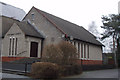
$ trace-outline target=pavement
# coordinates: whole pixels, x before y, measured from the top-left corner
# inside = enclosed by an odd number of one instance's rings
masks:
[[[120,69],[118,72],[118,69],[109,69],[107,70],[102,70],[90,71],[86,71],[79,75],[72,76],[66,77],[60,79],[56,79],[59,80],[120,80],[120,79],[118,79],[118,76],[120,78],[119,73]],[[29,77],[21,75],[11,74],[5,73],[1,73],[3,79],[1,80],[41,80],[39,79],[33,79]]]
[[[119,70],[117,69],[109,69],[107,70],[102,70],[90,71],[86,71],[84,72],[80,75],[70,76],[65,78],[116,78],[117,80],[118,76],[120,79],[120,73],[119,75],[120,71],[119,73],[120,69]]]
[[[4,73],[0,73],[1,76],[2,74],[2,78],[29,78],[29,77],[21,75],[12,74]]]
[[[108,77],[108,80],[116,80],[117,79],[118,80],[118,76],[120,79],[120,73],[119,75],[120,71],[120,68],[119,70],[117,69],[109,69],[105,70],[101,70],[91,71],[86,71],[79,75],[72,76],[66,77],[64,78],[67,79],[72,80],[70,79],[75,80],[91,80],[89,79],[94,80],[96,80],[97,77],[97,80],[99,80],[101,77],[101,80],[103,80],[103,78],[106,80],[107,80]],[[18,64],[18,62],[13,62],[15,63],[11,62],[13,63],[2,63],[2,68],[7,69],[25,71],[25,64],[23,63]],[[7,77],[7,78],[11,77],[12,79],[10,80],[13,80],[14,77],[15,79],[16,80],[17,76],[20,80],[20,78],[25,78],[25,80],[27,79],[28,80],[33,80],[27,77],[26,79],[26,76],[24,76],[12,74],[3,73],[2,75],[4,79],[5,78]],[[31,68],[31,64],[27,64],[27,71],[30,72]]]

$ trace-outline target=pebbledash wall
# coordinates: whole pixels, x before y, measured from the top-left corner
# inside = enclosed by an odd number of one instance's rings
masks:
[[[3,51],[1,52],[4,52],[2,56],[3,56],[3,61],[9,61],[16,60],[27,57],[30,57],[30,45],[32,41],[38,42],[39,43],[38,54],[39,54],[38,57],[39,58],[43,57],[40,55],[42,54],[41,51],[41,39],[36,38],[27,36],[27,38],[24,33],[25,32],[22,32],[16,24],[14,24],[5,36],[6,37],[2,40],[4,45],[2,49]],[[63,34],[63,33],[59,31],[61,30],[59,30],[44,17],[42,16],[44,15],[39,14],[37,10],[36,12],[36,9],[32,8],[26,16],[25,16],[24,20],[29,20],[36,28],[37,29],[39,30],[41,34],[45,36],[45,38],[43,42],[43,47],[49,44],[56,44],[63,40],[66,40],[62,38]],[[74,40],[70,41],[71,43],[72,44],[77,48],[77,50],[78,54],[79,52],[77,61],[80,65],[81,63],[87,65],[100,64],[101,66],[102,62],[102,46],[93,44],[78,40]],[[18,44],[19,46],[17,48],[18,50],[16,55],[10,56],[9,54],[10,38],[13,38],[11,37],[18,38]],[[18,33],[22,33],[18,35],[8,35],[11,34],[16,34]],[[34,16],[32,15],[33,13],[34,15]],[[9,57],[6,57],[7,56]]]
[[[52,24],[42,15],[35,10],[37,9],[32,8],[27,15],[26,15],[24,20],[30,20],[38,29],[39,30],[46,36],[44,43],[44,46],[52,43],[56,44],[57,43],[61,41],[61,40],[65,40],[62,38],[62,34],[64,33],[62,33]],[[79,57],[78,61],[77,59],[78,63],[81,63],[81,59],[83,64],[102,64],[102,46],[97,45],[93,44],[78,40],[72,40],[74,41],[69,41],[77,48],[78,54],[79,52],[78,59]],[[81,52],[81,43],[83,48],[83,52]],[[86,56],[81,57],[81,53],[83,53],[83,55],[86,54]],[[79,45],[79,50],[78,47],[78,43]],[[54,41],[51,40],[54,39]],[[33,15],[34,13],[34,17]]]
[[[16,23],[15,22],[6,34],[4,38],[2,40],[2,61],[11,61],[18,60],[23,58],[30,57],[30,48],[31,42],[38,42],[38,58],[42,57],[41,56],[41,39],[40,39],[33,37],[25,36],[24,32],[22,31]]]
[[[37,10],[33,8],[28,12],[30,13],[26,15],[24,20],[27,20],[25,21],[29,20],[41,33],[41,34],[45,36],[44,45],[44,46],[47,45],[52,44],[50,43],[55,44],[56,44],[60,42],[62,39],[63,41],[62,34],[53,24],[52,24],[44,17],[36,11]]]
[[[77,62],[80,64],[88,65],[99,64],[99,65],[102,64],[102,47],[97,45],[95,45],[88,43],[80,41],[72,41],[72,44],[76,47],[78,54],[78,58]]]

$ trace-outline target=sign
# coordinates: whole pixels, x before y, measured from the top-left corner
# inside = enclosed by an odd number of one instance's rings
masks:
[[[13,33],[11,34],[7,34],[7,36],[19,35],[22,33]]]

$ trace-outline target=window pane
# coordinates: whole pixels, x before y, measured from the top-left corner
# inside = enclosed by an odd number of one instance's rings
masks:
[[[15,55],[17,55],[17,39],[16,37],[15,49]]]
[[[81,43],[81,58],[83,58],[83,43]]]
[[[88,55],[87,55],[89,59],[89,45],[87,45],[87,49]]]
[[[81,43],[79,43],[79,49],[80,59],[81,57]]]
[[[86,58],[86,44],[84,44],[84,58]]]
[[[80,58],[80,44],[78,42],[78,58]]]
[[[14,39],[13,37],[12,48],[12,55],[14,55]]]
[[[11,55],[11,37],[10,39],[9,50],[9,55]]]

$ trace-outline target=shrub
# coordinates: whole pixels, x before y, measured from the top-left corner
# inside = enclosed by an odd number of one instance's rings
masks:
[[[33,63],[32,66],[31,73],[33,77],[34,78],[38,78],[47,79],[51,79],[52,77],[52,79],[60,77],[59,76],[59,66],[57,64],[46,62],[35,62],[37,63]]]
[[[66,41],[63,41],[58,44],[56,45],[50,45],[46,46],[43,53],[43,57],[42,60],[44,61],[51,62],[64,65],[67,65],[76,63],[75,60],[76,58],[77,60],[77,55],[78,55],[75,47],[70,43]]]
[[[82,69],[81,65],[75,64],[73,65],[65,65],[61,66],[60,70],[61,69],[60,75],[61,74],[63,76],[67,76],[71,75],[80,74],[82,73]]]
[[[62,58],[62,54],[60,53],[62,53],[58,46],[51,44],[53,45],[47,45],[44,49],[43,54],[42,61],[46,62],[50,62],[54,63],[61,64]]]
[[[77,60],[77,54],[78,56],[76,48],[70,43],[66,41],[63,41],[59,43],[58,46],[62,52],[62,57],[63,55],[62,60],[62,64],[67,65],[74,64],[76,62],[74,62],[76,58]]]
[[[82,72],[82,66],[79,64],[75,64],[72,66],[72,70],[75,72],[72,73],[77,74],[81,74]]]

